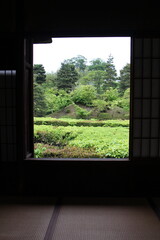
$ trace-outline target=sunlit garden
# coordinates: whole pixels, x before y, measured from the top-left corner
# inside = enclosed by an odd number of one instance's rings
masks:
[[[121,70],[118,77],[114,63],[114,58],[110,55],[106,62],[99,58],[91,60],[88,65],[86,57],[80,55],[71,59],[65,60],[61,65],[60,69],[55,73],[46,73],[43,64],[34,64],[34,131],[35,153],[35,158],[126,158],[129,154],[129,117],[130,81],[130,64],[126,64]]]

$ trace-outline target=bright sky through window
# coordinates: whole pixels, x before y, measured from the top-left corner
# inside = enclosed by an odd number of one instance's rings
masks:
[[[64,60],[72,58],[78,55],[82,55],[88,60],[88,64],[92,60],[97,58],[101,58],[102,60],[106,61],[110,54],[114,59],[114,63],[119,76],[119,71],[128,63],[130,63],[130,37],[94,37],[90,38],[84,37],[82,38],[53,38],[52,44],[34,44],[34,64],[43,64],[45,68],[46,72],[56,72],[61,66],[61,64]]]

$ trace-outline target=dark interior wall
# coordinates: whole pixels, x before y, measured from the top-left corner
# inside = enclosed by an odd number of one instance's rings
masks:
[[[24,188],[24,193],[34,195],[34,194],[41,195],[60,195],[71,196],[75,195],[80,196],[150,196],[160,196],[160,176],[159,171],[160,167],[159,163],[153,164],[152,163],[140,162],[135,163],[128,161],[110,162],[100,161],[95,162],[89,161],[71,161],[67,162],[63,161],[59,161],[51,162],[52,161],[36,163],[35,160],[31,162],[25,162],[24,173],[25,177]]]
[[[16,31],[16,0],[9,0],[7,1],[3,1],[1,5],[0,24],[1,22],[0,27],[0,33],[3,34],[3,33],[5,34],[12,33]]]
[[[154,32],[159,32],[160,22],[157,6],[152,6],[149,2],[145,3],[145,7],[135,3],[130,2],[129,4],[121,2],[101,1],[99,3],[91,1],[82,1],[78,2],[72,1],[51,1],[46,4],[42,1],[38,1],[37,4],[27,1],[25,3],[25,31],[29,32],[38,33],[48,33],[62,35],[81,35],[85,34],[90,35],[96,35],[103,34],[101,35],[116,34],[135,34]]]
[[[18,30],[22,33],[40,34],[55,35],[85,35],[83,34],[92,35],[114,35],[123,34],[127,35],[140,34],[151,34],[149,33],[158,34],[160,27],[159,9],[156,5],[146,1],[145,5],[138,2],[116,2],[106,1],[94,2],[89,0],[85,1],[76,2],[72,0],[70,1],[59,1],[57,0],[45,2],[41,0],[37,0],[33,1],[29,0],[20,1],[14,0],[9,0],[1,2],[1,12],[0,19],[1,25],[0,32],[3,33],[15,32]]]
[[[135,195],[160,195],[160,165],[158,161],[146,160],[139,159],[135,162],[93,162],[89,161],[85,162],[74,162],[68,161],[54,162],[48,161],[44,162],[32,161],[25,161],[20,152],[23,142],[19,139],[20,146],[17,147],[19,154],[16,162],[0,162],[0,183],[1,193],[9,193],[16,194],[20,193],[29,194],[75,195]],[[157,7],[152,7],[149,2],[143,6],[136,7],[129,3],[122,4],[103,2],[98,3],[82,1],[76,3],[72,1],[53,1],[45,3],[44,1],[15,1],[11,0],[3,5],[0,17],[2,22],[0,31],[4,38],[9,34],[14,35],[19,38],[24,35],[35,36],[40,39],[45,37],[58,36],[95,36],[124,35],[133,36],[137,35],[154,36],[152,35],[160,36],[160,19]],[[17,125],[17,136],[22,136],[23,126]],[[21,113],[17,108],[17,116],[21,117]],[[18,101],[22,101],[17,94]],[[18,79],[19,83],[22,79]]]

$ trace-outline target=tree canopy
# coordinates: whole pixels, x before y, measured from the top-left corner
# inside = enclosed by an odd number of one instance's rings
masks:
[[[41,84],[45,82],[46,80],[46,73],[43,65],[41,64],[35,64],[33,67],[34,81],[39,84]]]
[[[126,89],[128,89],[130,86],[130,64],[126,64],[120,72],[119,83],[119,90],[121,94],[122,96]]]
[[[87,60],[84,56],[80,55],[78,55],[78,56],[64,61],[64,63],[66,63],[74,65],[76,70],[81,73],[84,72],[87,66]]]
[[[75,85],[78,80],[78,74],[76,70],[74,65],[69,63],[65,63],[65,62],[61,64],[61,68],[60,69],[57,73],[57,76],[55,80],[56,87],[59,89],[65,89],[67,91],[71,91]]]
[[[120,71],[119,77],[117,76],[117,72],[114,63],[114,58],[110,55],[106,61],[99,58],[94,59],[87,64],[87,60],[84,56],[78,55],[78,56],[70,59],[64,60],[59,70],[55,73],[46,73],[42,64],[36,64],[33,69],[34,79],[34,116],[43,116],[55,113],[65,108],[71,104],[79,104],[80,106],[76,106],[77,116],[86,117],[90,116],[88,110],[81,108],[81,105],[87,107],[95,109],[92,114],[94,117],[99,111],[99,118],[108,118],[108,110],[114,110],[112,114],[119,113],[123,115],[129,116],[129,104],[130,70],[130,64],[126,64]]]

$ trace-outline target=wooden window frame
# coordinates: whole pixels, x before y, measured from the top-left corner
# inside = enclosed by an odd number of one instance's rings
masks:
[[[33,137],[33,135],[33,129],[31,126],[29,130],[30,132],[31,130],[30,134],[32,131],[32,134],[29,135],[32,136],[30,139],[32,139],[31,142],[30,149],[32,149],[32,152],[29,152],[26,156],[25,160],[32,161],[68,161],[89,161],[93,162],[91,161],[114,162],[118,162],[122,161],[123,162],[127,162],[130,160],[131,160],[132,153],[131,146],[131,125],[129,128],[129,157],[127,158],[35,158],[34,155]],[[33,105],[31,105],[32,109],[30,109],[30,118],[32,117],[32,120],[30,119],[30,124],[33,123]],[[32,94],[30,91],[30,99],[32,99],[32,104],[33,102],[33,76],[32,78]],[[131,112],[131,102],[132,100],[130,96],[130,98],[130,114]],[[131,41],[131,47],[132,45],[132,37],[130,36],[124,36],[126,37],[130,37]],[[38,42],[37,38],[36,40],[36,44]],[[131,123],[131,119],[129,119],[130,124]],[[132,48],[132,46],[130,49],[131,52]],[[132,51],[131,53],[131,58],[132,56]],[[32,53],[33,54],[33,51],[32,49]],[[44,41],[43,39],[42,43]],[[101,37],[103,36],[98,36]],[[131,113],[130,116],[131,118]],[[110,37],[109,35],[108,37]],[[40,40],[39,42],[41,42]],[[32,57],[34,56],[32,55]],[[33,71],[32,72],[33,74]],[[131,80],[130,81],[131,83]]]

